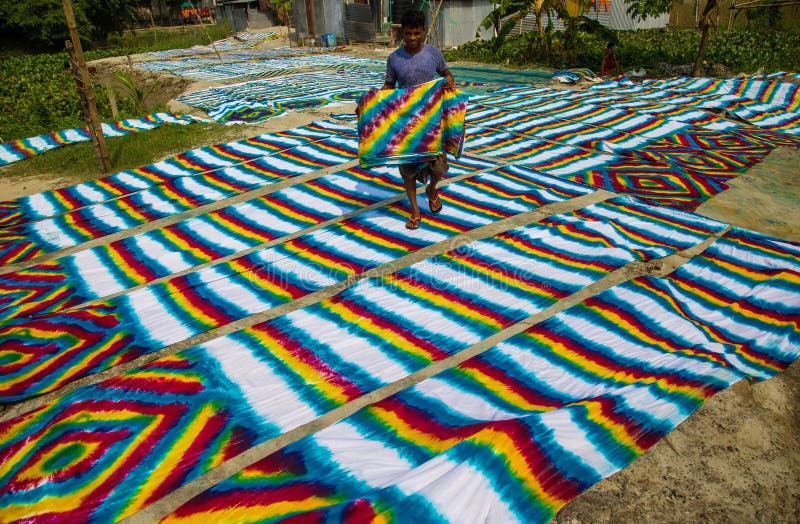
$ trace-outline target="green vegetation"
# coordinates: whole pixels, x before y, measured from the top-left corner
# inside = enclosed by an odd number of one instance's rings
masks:
[[[42,54],[10,56],[0,60],[0,78],[5,79],[0,85],[0,140],[7,141],[12,139],[29,137],[58,130],[68,129],[85,125],[75,82],[70,71],[66,52]],[[228,28],[207,25],[208,34],[199,26],[182,29],[166,29],[129,32],[115,41],[118,46],[85,51],[87,61],[116,56],[209,44],[209,36],[214,40],[225,37]],[[144,108],[136,96],[136,89],[146,89],[134,86],[132,92],[118,94],[119,118],[130,118],[144,115]],[[101,121],[118,120],[113,116],[104,85],[93,75],[94,80],[93,87]],[[147,113],[165,108],[148,108]]]
[[[146,165],[196,147],[238,139],[237,130],[217,124],[194,123],[187,125],[166,124],[151,131],[106,139],[113,172]],[[66,179],[64,183],[76,183],[83,180],[96,178],[98,173],[98,162],[91,142],[84,142],[55,149],[19,162],[0,168],[0,178],[8,176],[20,177],[33,176],[49,173]]]
[[[202,25],[180,26],[172,28],[152,28],[129,30],[120,35],[110,35],[105,45],[117,55],[106,55],[113,56],[143,52],[159,51],[188,48],[197,45],[208,45],[214,41],[229,37],[232,33],[232,29],[225,24],[219,25],[212,24],[208,25]]]
[[[550,65],[560,68],[586,67],[596,71],[599,67],[605,42],[594,34],[580,33],[575,36],[575,48],[569,52],[574,58],[567,61],[563,48],[564,35],[560,31],[552,34],[552,59],[548,62],[546,52],[537,33],[529,32],[521,35],[509,36],[504,40],[474,41],[445,52],[448,61],[465,60],[503,64],[518,67],[530,67],[536,65]],[[760,69],[765,72],[783,71],[800,72],[800,35],[770,31],[734,31],[730,33],[721,32],[711,35],[704,60],[723,65],[733,72],[753,73]],[[644,68],[651,71],[658,71],[663,63],[677,65],[692,64],[696,57],[700,35],[695,31],[668,29],[654,29],[631,31],[617,31],[617,53],[624,70]]]

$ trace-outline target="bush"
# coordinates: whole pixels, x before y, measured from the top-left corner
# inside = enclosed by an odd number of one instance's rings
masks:
[[[704,58],[708,61],[723,65],[732,72],[752,73],[760,69],[764,72],[785,71],[800,72],[800,35],[770,31],[746,31],[720,32],[712,35]],[[624,70],[644,68],[651,71],[659,69],[662,64],[687,65],[694,63],[699,43],[699,33],[695,31],[668,29],[618,31],[617,55]],[[474,41],[445,53],[448,60],[466,60],[522,66],[548,65],[535,33],[529,32],[522,35],[509,36],[500,46],[494,41]],[[572,63],[564,63],[558,51],[562,48],[563,32],[556,32],[553,36],[554,55],[551,63],[561,67],[584,67],[594,70],[598,70],[606,42],[593,35],[581,33],[577,37],[575,58]]]
[[[59,130],[82,127],[85,123],[75,82],[70,70],[66,52],[41,54],[26,54],[11,56],[0,59],[0,78],[5,79],[0,84],[0,141],[30,137]],[[227,35],[228,28],[208,25],[205,29],[194,27],[181,31],[141,31],[130,33],[119,39],[113,39],[119,46],[85,51],[85,57],[88,61],[143,52],[209,44],[209,36],[215,40]],[[114,121],[105,88],[102,84],[92,83],[97,107],[102,121]],[[140,116],[131,97],[121,97],[117,102],[121,119]]]

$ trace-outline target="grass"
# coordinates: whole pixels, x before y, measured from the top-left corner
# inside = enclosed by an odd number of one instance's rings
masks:
[[[177,125],[167,124],[150,131],[106,139],[113,172],[147,165],[193,148],[235,140],[243,136],[242,130],[218,124],[193,123],[188,125]],[[76,183],[100,177],[98,161],[91,141],[64,146],[0,168],[0,182],[25,177],[40,177],[44,175],[55,178],[62,179],[67,183]]]
[[[126,31],[122,36],[116,35],[110,37],[107,43],[108,47],[114,48],[129,49],[133,52],[154,51],[189,48],[196,45],[207,45],[214,41],[232,36],[232,30],[227,24],[219,25],[213,24],[201,25],[197,24],[172,27],[159,27]]]

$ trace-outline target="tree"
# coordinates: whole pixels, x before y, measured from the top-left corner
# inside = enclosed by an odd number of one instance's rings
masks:
[[[710,29],[712,25],[711,16],[714,11],[718,6],[719,0],[706,0],[706,5],[701,14],[698,23],[701,34],[697,56],[693,68],[692,77],[701,76],[703,59],[708,44],[708,40],[710,36]]]
[[[563,0],[500,0],[495,9],[486,16],[478,28],[495,30],[496,45],[500,45],[516,24],[529,14],[534,14],[540,44],[546,60],[550,62],[551,54],[550,38],[543,24],[544,15],[555,15],[555,6]],[[477,31],[476,37],[480,35]],[[532,54],[529,48],[529,55]]]
[[[540,44],[545,60],[552,64],[553,60],[551,39],[552,29],[552,23],[548,22],[547,28],[543,25],[545,16],[550,20],[557,17],[565,23],[563,53],[562,62],[573,63],[575,56],[575,42],[579,32],[600,33],[604,38],[615,41],[616,37],[611,30],[594,20],[583,15],[588,9],[590,0],[501,0],[500,4],[482,21],[479,27],[485,29],[498,28],[497,33],[496,44],[500,45],[517,23],[531,13],[534,17]],[[530,48],[527,54],[532,55]]]
[[[719,4],[719,0],[706,0],[706,4],[698,20],[698,27],[700,31],[700,40],[692,74],[696,77],[701,75],[703,59],[706,51],[710,34],[710,30],[712,26],[711,15],[717,8]],[[635,19],[639,19],[643,20],[649,17],[654,17],[669,13],[671,9],[672,4],[671,0],[624,0],[628,6],[627,13]]]
[[[61,0],[0,0],[0,32],[9,41],[20,41],[32,44],[36,47],[54,49],[61,49],[68,36],[65,17]],[[104,41],[109,34],[121,31],[131,16],[138,2],[127,0],[73,0],[73,9],[82,39]]]

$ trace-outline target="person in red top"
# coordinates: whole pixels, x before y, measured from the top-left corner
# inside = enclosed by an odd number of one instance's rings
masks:
[[[614,46],[615,46],[614,42],[609,41],[606,48],[603,52],[602,61],[600,71],[600,76],[610,75],[613,69],[618,77],[620,74],[620,65],[615,52]]]

